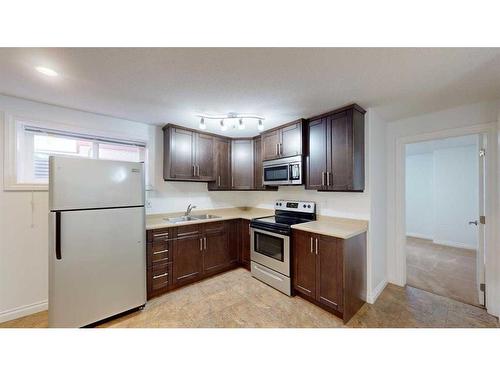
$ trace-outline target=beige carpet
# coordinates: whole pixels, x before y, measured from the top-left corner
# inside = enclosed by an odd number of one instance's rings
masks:
[[[478,305],[479,301],[476,285],[476,251],[434,244],[432,241],[411,237],[407,237],[406,247],[407,255],[407,284],[436,294],[474,305]]]

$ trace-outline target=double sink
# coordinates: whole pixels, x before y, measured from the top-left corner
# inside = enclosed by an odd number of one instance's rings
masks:
[[[201,215],[191,215],[183,216],[168,218],[164,218],[164,220],[173,223],[185,222],[189,221],[200,220],[215,219],[219,219],[222,217],[210,214],[203,214]]]

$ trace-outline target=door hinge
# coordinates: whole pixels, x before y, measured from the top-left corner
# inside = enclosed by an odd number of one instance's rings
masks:
[[[485,292],[485,287],[486,289],[485,283],[481,283],[480,286],[480,290],[481,292]]]
[[[483,148],[482,147],[479,151],[479,155],[480,157],[484,157],[486,154],[486,150]]]
[[[486,222],[486,220],[485,216],[480,216],[480,222],[481,224],[485,224]]]

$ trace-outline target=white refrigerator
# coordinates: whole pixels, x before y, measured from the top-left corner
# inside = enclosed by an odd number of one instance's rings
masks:
[[[146,302],[146,266],[144,188],[144,172],[142,163],[138,163],[51,156],[49,162],[49,327],[82,327],[135,308],[143,307]]]

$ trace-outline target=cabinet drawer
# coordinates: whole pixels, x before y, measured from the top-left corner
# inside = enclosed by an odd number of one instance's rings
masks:
[[[153,266],[151,272],[151,291],[155,291],[166,288],[171,284],[171,276],[172,278],[171,269],[171,264],[162,264],[164,265]]]
[[[199,234],[201,231],[201,226],[198,224],[189,224],[191,225],[187,225],[176,227],[177,232],[177,237],[183,237],[195,235]]]
[[[163,228],[159,229],[149,230],[147,232],[147,242],[152,242],[165,241],[171,238],[170,228]]]
[[[160,262],[168,262],[172,261],[172,240],[167,241],[161,241],[153,242],[152,244],[148,244],[148,254],[151,261],[150,265],[154,265]]]
[[[215,222],[206,223],[202,226],[204,226],[204,231],[207,232],[215,232],[224,231],[225,229],[225,221],[219,221]]]

